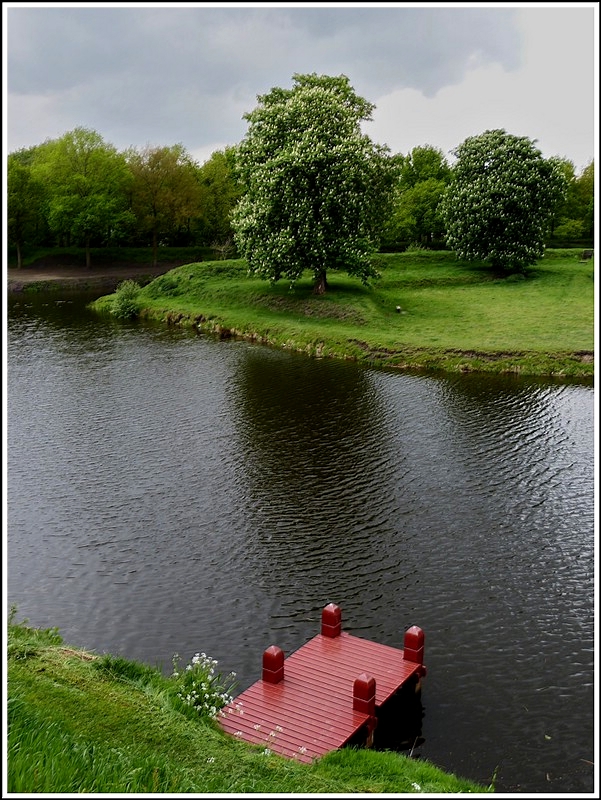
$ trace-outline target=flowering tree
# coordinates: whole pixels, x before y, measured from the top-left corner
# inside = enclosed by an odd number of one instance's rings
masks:
[[[360,123],[370,119],[374,106],[355,93],[346,76],[333,77],[295,74],[293,89],[273,88],[269,94],[258,97],[259,105],[244,117],[250,122],[247,134],[235,151],[235,165],[244,193],[232,216],[235,239],[240,254],[245,257],[252,272],[275,282],[284,276],[295,282],[307,269],[313,273],[316,294],[325,292],[327,270],[342,269],[365,282],[376,274],[370,262],[370,254],[377,248],[382,226],[388,212],[397,166],[387,147],[377,145],[361,132]]]
[[[544,159],[532,140],[509,134],[500,129],[487,131],[480,135],[468,138],[453,152],[457,159],[453,167],[453,178],[441,201],[440,212],[445,223],[447,244],[462,258],[469,260],[486,260],[493,268],[508,272],[522,271],[536,262],[544,253],[544,243],[556,204],[564,197],[565,179],[556,159]]]

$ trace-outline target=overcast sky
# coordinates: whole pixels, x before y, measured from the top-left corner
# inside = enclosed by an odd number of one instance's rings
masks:
[[[364,127],[373,140],[405,155],[415,146],[430,144],[447,155],[467,137],[495,127],[536,140],[545,157],[556,155],[571,160],[579,172],[595,155],[597,141],[598,3],[502,4],[346,4],[124,3],[42,4],[4,2],[4,145],[7,152],[34,145],[81,126],[95,131],[120,150],[133,146],[182,144],[201,164],[216,150],[241,141],[248,126],[242,115],[256,107],[257,97],[275,86],[291,87],[293,73],[345,74],[358,94],[376,105],[373,120]]]

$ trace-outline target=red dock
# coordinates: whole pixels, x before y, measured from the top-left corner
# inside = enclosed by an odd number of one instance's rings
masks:
[[[321,632],[287,658],[279,647],[271,646],[264,652],[262,678],[247,689],[222,710],[218,721],[225,731],[247,742],[263,746],[269,751],[307,763],[352,741],[362,741],[369,746],[377,723],[377,710],[410,680],[418,686],[427,669],[423,666],[424,633],[415,625],[405,632],[403,650],[365,640],[341,631],[341,609],[333,603],[323,608]]]

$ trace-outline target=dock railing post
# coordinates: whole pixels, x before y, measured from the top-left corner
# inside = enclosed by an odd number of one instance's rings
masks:
[[[366,747],[371,747],[373,743],[375,729],[377,724],[376,711],[376,679],[364,672],[355,679],[353,686],[353,710],[368,714]]]
[[[271,683],[278,683],[284,679],[284,654],[280,647],[273,645],[264,651],[262,665],[262,680]]]
[[[419,664],[420,668],[418,671],[418,680],[416,686],[416,692],[421,689],[421,678],[426,675],[426,668],[424,664],[424,644],[425,636],[423,630],[417,626],[412,626],[405,631],[404,640],[404,660]]]
[[[332,602],[324,607],[322,614],[321,635],[334,638],[341,634],[341,608]]]
[[[414,625],[405,632],[404,639],[404,659],[419,664],[423,664],[424,652],[424,633],[422,629]]]

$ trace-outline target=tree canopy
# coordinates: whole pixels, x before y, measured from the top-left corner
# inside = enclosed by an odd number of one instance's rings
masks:
[[[81,241],[86,249],[86,264],[90,267],[90,245],[93,237],[100,237],[105,243],[118,239],[119,233],[133,223],[133,217],[127,208],[125,188],[129,178],[124,157],[112,145],[105,143],[101,136],[95,131],[80,127],[63,135],[60,139],[48,142],[39,149],[33,172],[38,179],[47,185],[48,201],[48,224],[54,233],[68,241]]]
[[[388,249],[414,244],[439,248],[447,231],[440,201],[451,179],[459,177],[459,169],[451,169],[441,151],[429,145],[415,147],[408,155],[392,154],[361,136],[360,126],[372,113],[373,105],[356,95],[346,77],[298,76],[294,89],[274,89],[259,102],[244,142],[215,153],[200,167],[181,144],[118,151],[95,131],[79,127],[56,139],[7,154],[7,240],[10,255],[21,266],[36,248],[85,246],[88,264],[91,248],[153,245],[153,260],[157,258],[158,243],[170,246],[202,246],[225,258],[234,255],[232,210],[251,187],[251,196],[240,206],[238,235],[252,253],[252,268],[273,281],[285,275],[295,280],[305,268],[312,271],[318,286],[324,289],[327,269],[342,269],[366,281],[373,273],[368,256],[379,244]],[[594,165],[592,161],[577,175],[572,161],[553,158],[567,185],[567,195],[553,207],[546,246],[591,247],[594,237]],[[491,210],[483,180],[481,209]],[[525,152],[531,152],[533,144],[526,140]]]
[[[234,251],[233,232],[231,225],[231,213],[239,199],[241,191],[233,173],[234,167],[234,147],[226,147],[223,151],[217,150],[211,156],[198,170],[201,193],[201,202],[202,214],[198,226],[204,236],[208,238],[213,248],[225,257]]]
[[[313,75],[295,74],[292,89],[273,88],[268,94],[258,97],[258,106],[244,117],[250,122],[247,134],[235,151],[235,165],[244,194],[233,212],[232,223],[239,252],[246,258],[251,271],[274,282],[286,276],[293,283],[307,270],[313,274],[316,293],[323,293],[327,286],[326,272],[335,269],[343,270],[365,282],[375,275],[369,256],[377,249],[383,225],[389,210],[397,164],[386,147],[374,144],[361,130],[360,123],[370,119],[374,106],[356,94],[346,76]]]
[[[594,162],[592,161],[583,169],[580,175],[576,176],[574,164],[566,159],[562,159],[557,161],[567,181],[567,190],[564,200],[557,205],[554,215],[552,234],[555,239],[569,239],[594,238]]]
[[[32,154],[32,149],[23,149],[8,155],[7,172],[7,239],[16,246],[17,254],[17,268],[22,267],[22,246],[27,239],[35,237],[35,229],[42,215],[42,209],[45,197],[43,184],[35,176],[31,168]]]
[[[170,147],[147,146],[141,150],[131,149],[127,155],[127,161],[132,177],[132,207],[140,229],[150,234],[153,248],[153,264],[157,264],[159,236],[171,234],[180,227],[188,225],[191,219],[200,216],[200,188],[196,165],[181,143]]]
[[[442,151],[429,145],[415,147],[406,157],[398,156],[400,166],[399,177],[395,189],[395,197],[392,212],[386,224],[385,240],[388,245],[403,242],[427,246],[444,238],[444,226],[438,210],[439,203],[451,176],[451,170]]]
[[[446,228],[447,245],[463,259],[488,261],[492,267],[507,272],[522,271],[536,262],[544,253],[545,241],[556,204],[564,197],[566,181],[557,159],[544,159],[533,140],[510,134],[502,129],[484,131],[481,135],[467,138],[455,151],[456,161],[452,168],[453,177],[441,201],[441,212]]]

